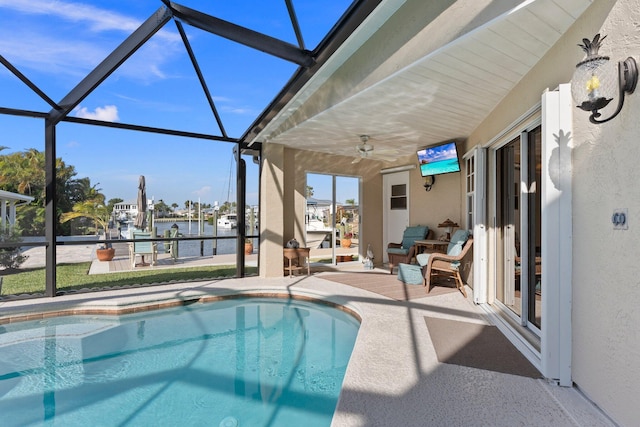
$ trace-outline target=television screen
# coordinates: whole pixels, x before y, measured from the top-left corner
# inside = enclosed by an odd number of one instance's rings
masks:
[[[446,174],[446,173],[459,172],[460,168],[456,146],[455,142],[450,142],[448,143],[440,144],[420,150],[417,153],[421,174],[423,177],[431,175]]]

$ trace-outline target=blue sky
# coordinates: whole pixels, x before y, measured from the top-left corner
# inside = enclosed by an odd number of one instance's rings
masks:
[[[235,200],[234,164],[231,144],[65,123],[57,127],[57,156],[76,168],[79,177],[87,176],[110,198],[135,199],[138,177],[145,174],[148,196],[182,205],[187,199],[209,203]],[[59,101],[145,20],[164,4],[159,0],[77,0],[0,0],[0,53],[55,101]],[[210,134],[221,135],[174,23],[170,21],[72,112],[73,116]],[[295,65],[186,25],[184,26],[228,135],[239,138],[297,69]],[[297,45],[284,0],[182,0],[180,4]],[[307,50],[312,50],[350,5],[350,0],[293,0]],[[44,150],[43,125],[41,120],[0,115],[0,145],[9,147],[4,153],[33,148]],[[6,69],[0,65],[0,106],[46,112],[51,108]],[[247,159],[249,182],[247,192],[248,203],[257,204],[257,166]]]

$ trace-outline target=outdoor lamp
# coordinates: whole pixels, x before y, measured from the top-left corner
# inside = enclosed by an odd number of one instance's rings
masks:
[[[453,229],[454,228],[459,227],[459,225],[448,218],[447,219],[447,220],[437,226],[440,228],[445,228],[447,234],[446,235],[446,239],[449,241],[451,237],[451,233]]]
[[[631,57],[617,63],[617,67],[609,61],[609,57],[600,55],[598,51],[605,36],[600,39],[600,34],[596,34],[593,40],[583,39],[583,44],[578,45],[586,52],[587,58],[576,65],[576,69],[573,75],[571,89],[573,98],[579,108],[591,112],[589,121],[596,124],[604,123],[612,119],[621,111],[624,101],[625,93],[630,94],[634,92],[637,83],[638,75],[636,61]],[[600,114],[599,110],[607,106],[616,95],[616,90],[618,95],[618,106],[614,113],[607,119],[599,120]]]
[[[433,175],[429,175],[424,177],[424,186],[426,191],[430,191],[435,181],[435,176]]]

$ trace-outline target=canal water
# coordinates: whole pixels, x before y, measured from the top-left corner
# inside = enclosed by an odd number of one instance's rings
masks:
[[[213,255],[214,251],[214,245],[216,245],[216,252],[218,255],[225,254],[236,254],[236,239],[228,238],[237,236],[237,229],[226,229],[218,228],[216,236],[226,238],[222,239],[213,240],[195,241],[180,241],[178,248],[179,256],[200,256],[201,254],[205,256]],[[157,235],[163,236],[165,230],[169,230],[173,224],[177,224],[180,237],[196,237],[200,236],[207,237],[214,237],[214,226],[205,223],[200,231],[198,221],[186,222],[181,222],[161,222],[155,223],[156,231]],[[258,245],[257,238],[253,239],[254,247]],[[246,235],[253,234],[257,234],[257,230],[251,234],[248,230]],[[123,235],[126,235],[123,229]]]

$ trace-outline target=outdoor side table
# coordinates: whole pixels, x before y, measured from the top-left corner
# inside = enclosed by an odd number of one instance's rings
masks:
[[[446,253],[448,247],[449,241],[433,240],[415,240],[416,252],[417,255],[426,251],[433,252]]]
[[[285,273],[288,272],[290,277],[293,276],[294,272],[304,269],[306,263],[307,275],[310,275],[310,267],[309,258],[310,248],[283,248],[284,264],[284,269]]]

